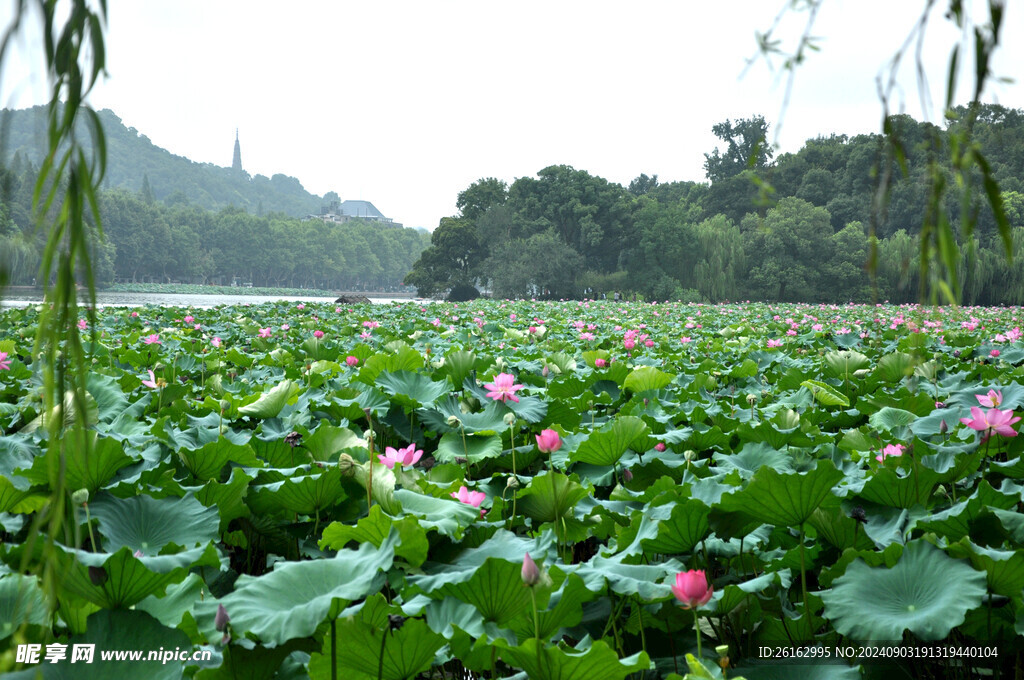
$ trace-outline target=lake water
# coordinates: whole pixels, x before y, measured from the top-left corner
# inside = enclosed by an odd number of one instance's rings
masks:
[[[222,305],[237,305],[256,304],[281,300],[296,302],[334,303],[334,298],[303,296],[267,296],[247,295],[148,293],[116,292],[97,292],[97,306],[123,306],[130,307],[147,305],[210,308]],[[41,292],[26,293],[18,291],[0,299],[0,306],[9,307],[21,307],[40,303],[43,297]],[[377,297],[367,295],[374,304],[384,304],[415,301],[411,298]]]

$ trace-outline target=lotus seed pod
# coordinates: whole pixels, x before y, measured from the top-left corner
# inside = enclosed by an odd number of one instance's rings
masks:
[[[89,498],[89,491],[84,488],[76,490],[72,493],[71,498],[73,503],[77,505],[84,504],[88,502]]]
[[[506,488],[512,489],[516,489],[520,487],[520,483],[517,477],[513,475],[508,477],[507,481]]]
[[[343,475],[350,476],[354,475],[355,462],[349,454],[343,453],[339,457],[338,466]]]
[[[870,373],[870,369],[859,369],[854,371],[852,375],[856,378],[864,378]]]
[[[720,657],[727,657],[729,649],[728,645],[720,645],[715,647],[715,652]]]
[[[696,456],[695,451],[688,449],[683,452],[684,459],[688,462],[691,462]]]
[[[758,401],[758,397],[754,394],[747,394],[746,399],[747,403],[752,406]]]
[[[447,425],[450,427],[457,427],[461,426],[462,422],[458,417],[454,415],[450,415],[447,419]]]
[[[506,413],[503,419],[506,425],[510,426],[510,427],[514,425],[516,418],[515,414],[511,413]]]

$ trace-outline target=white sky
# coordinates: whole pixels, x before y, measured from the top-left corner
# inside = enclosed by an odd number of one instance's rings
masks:
[[[243,166],[251,174],[295,176],[313,193],[338,192],[343,199],[367,199],[399,223],[433,229],[441,217],[456,214],[456,195],[480,177],[494,176],[509,182],[553,164],[567,164],[624,185],[641,173],[657,174],[660,181],[704,180],[703,156],[721,143],[710,131],[717,122],[762,114],[777,132],[786,82],[777,57],[774,73],[761,60],[741,78],[746,60],[756,53],[755,31],[766,31],[789,0],[735,0],[728,2],[561,0],[398,0],[334,1],[108,0],[107,77],[90,99],[96,109],[109,108],[159,146],[195,161],[230,166],[236,126],[240,131]],[[800,66],[778,140],[782,152],[795,151],[811,136],[879,131],[882,114],[875,79],[908,35],[926,2],[922,0],[825,0],[813,31],[821,47]],[[21,41],[20,56],[0,79],[0,103],[18,108],[44,102],[48,93],[38,69],[28,67],[31,44]],[[946,1],[937,1],[924,47],[934,104],[943,102],[949,50],[958,35],[942,15]],[[1021,80],[1023,3],[1008,3],[996,74]],[[909,54],[897,110],[938,122],[939,108],[923,115]],[[989,86],[984,100],[1024,109],[1024,88],[1018,83]],[[790,12],[782,21],[783,49],[792,49],[808,15]],[[967,72],[955,99],[966,102],[973,83]],[[0,25],[5,26],[15,0],[0,0]],[[985,2],[972,2],[982,20]]]

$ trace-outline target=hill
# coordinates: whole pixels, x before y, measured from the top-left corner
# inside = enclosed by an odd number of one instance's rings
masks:
[[[207,163],[197,163],[154,145],[149,138],[133,127],[127,127],[113,111],[105,109],[98,113],[105,131],[108,150],[108,166],[103,185],[106,189],[121,188],[134,192],[142,191],[147,182],[154,199],[174,205],[187,204],[212,210],[233,206],[254,214],[277,212],[296,217],[319,212],[325,198],[307,192],[298,179],[283,174],[250,176],[244,172]],[[28,109],[0,111],[0,128],[5,134],[0,140],[0,163],[10,166],[16,154],[38,167],[44,152],[46,121],[45,107],[40,106]]]

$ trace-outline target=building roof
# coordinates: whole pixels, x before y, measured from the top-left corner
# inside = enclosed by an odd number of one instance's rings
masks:
[[[344,200],[338,208],[338,214],[354,217],[377,218],[383,219],[384,215],[369,201],[357,200]]]

